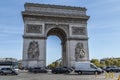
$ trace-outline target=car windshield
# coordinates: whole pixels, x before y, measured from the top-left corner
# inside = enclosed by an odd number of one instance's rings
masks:
[[[36,69],[42,69],[40,68],[33,68]]]
[[[90,63],[90,67],[96,69],[97,69],[95,65],[91,64]]]
[[[3,68],[0,70],[12,70],[9,68]]]

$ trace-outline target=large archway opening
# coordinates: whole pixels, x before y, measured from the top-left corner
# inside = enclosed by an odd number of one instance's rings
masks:
[[[47,59],[46,64],[47,62],[46,66],[47,65],[51,62],[54,61],[52,62],[59,61],[60,61],[59,65],[60,64],[59,66],[67,66],[66,53],[66,37],[67,35],[66,34],[62,29],[58,28],[54,28],[50,29],[47,33],[47,39],[48,37],[47,46],[47,50],[49,50],[45,52],[47,52],[47,57],[46,55]],[[53,38],[52,41],[48,39]],[[52,54],[53,51],[54,54]],[[56,43],[57,41],[57,45]]]
[[[61,41],[59,38],[60,37],[54,36],[48,36],[47,40],[46,44],[47,42],[46,47],[46,66],[47,66],[55,62],[56,61],[60,60],[62,56],[61,52],[62,54]]]

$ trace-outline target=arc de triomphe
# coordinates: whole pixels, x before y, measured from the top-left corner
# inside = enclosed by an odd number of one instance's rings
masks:
[[[22,13],[23,18],[24,22],[24,26],[23,45],[23,59],[22,63],[23,67],[29,68],[30,67],[41,67],[46,66],[46,41],[47,37],[51,35],[55,35],[59,37],[62,43],[61,42],[62,50],[62,64],[63,66],[72,67],[74,66],[75,61],[89,61],[88,41],[87,28],[87,21],[89,18],[90,17],[86,15],[86,8],[82,7],[61,6],[59,5],[40,4],[32,3],[25,3],[25,9]],[[51,54],[52,56],[52,53]]]

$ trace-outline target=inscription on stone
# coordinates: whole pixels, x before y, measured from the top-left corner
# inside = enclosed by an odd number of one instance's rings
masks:
[[[75,35],[85,35],[86,33],[85,34],[86,30],[85,32],[85,27],[72,27],[72,34]]]
[[[28,24],[27,27],[26,32],[29,33],[42,33],[42,25],[32,25]]]

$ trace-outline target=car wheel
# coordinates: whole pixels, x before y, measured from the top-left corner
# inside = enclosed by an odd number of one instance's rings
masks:
[[[71,73],[68,71],[66,71],[66,74]]]
[[[95,75],[100,73],[97,71],[94,72]]]
[[[115,72],[112,70],[108,71],[111,72]]]
[[[83,73],[81,72],[80,70],[78,73],[79,75]]]
[[[57,74],[57,72],[52,72],[55,74]]]
[[[7,75],[5,72],[4,75]]]
[[[13,75],[16,75],[16,73],[14,72],[10,73]]]
[[[1,74],[1,75],[5,75],[2,71]]]

